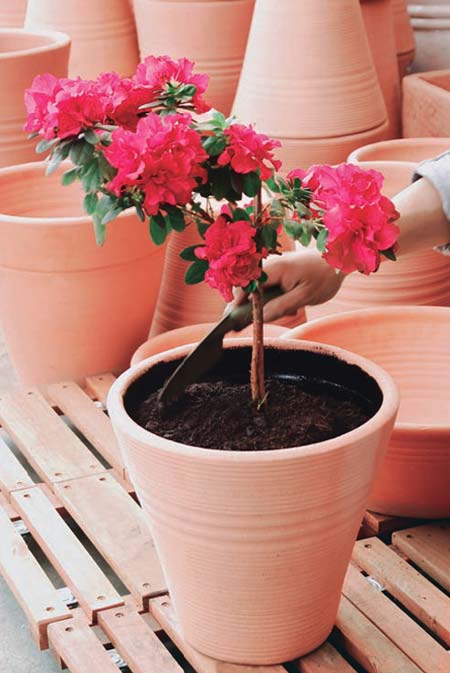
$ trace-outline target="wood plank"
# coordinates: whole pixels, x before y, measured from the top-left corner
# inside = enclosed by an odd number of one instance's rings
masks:
[[[88,617],[91,624],[95,622],[98,611],[123,604],[123,601],[110,582],[75,535],[56,511],[44,493],[39,487],[15,492],[12,497],[13,503],[25,523],[44,552],[72,592]]]
[[[105,611],[99,614],[99,624],[121,656],[127,663],[133,673],[182,673],[182,669],[152,630],[132,606],[127,605],[117,609]]]
[[[295,665],[299,673],[355,673],[355,670],[330,643],[327,642],[318,649],[297,661]]]
[[[6,442],[0,436],[0,488],[8,499],[11,492],[15,490],[34,486],[34,482],[28,474]]]
[[[123,469],[123,463],[117,441],[110,421],[108,417],[77,384],[70,382],[52,384],[47,386],[48,393],[57,406],[69,417],[72,422],[109,463],[121,473]]]
[[[96,399],[102,402],[106,406],[107,397],[110,388],[116,379],[114,375],[110,373],[105,373],[95,376],[90,376],[86,378],[86,391]]]
[[[342,638],[347,652],[370,673],[423,673],[420,669],[344,596],[342,596],[336,621],[336,625]]]
[[[450,522],[437,522],[427,525],[402,531],[393,535],[393,543],[413,562],[448,591],[450,591]]]
[[[155,618],[188,661],[198,673],[287,673],[282,665],[263,666],[257,666],[239,665],[216,660],[199,652],[187,643],[184,639],[181,632],[181,628],[175,614],[169,597],[167,596],[154,599],[150,601],[150,610]]]
[[[0,420],[31,465],[44,481],[50,484],[91,474],[97,474],[105,471],[102,465],[48,404],[38,390],[33,389],[26,391],[21,389],[0,396]]]
[[[90,627],[78,620],[71,620],[71,623],[59,623],[51,624],[48,628],[49,643],[57,659],[73,673],[120,673],[118,669]]]
[[[364,514],[362,524],[364,529],[370,531],[371,536],[375,536],[387,534],[413,525],[417,525],[422,522],[419,520],[409,518],[385,515],[370,511],[366,511]]]
[[[110,474],[101,475],[79,479],[55,485],[55,490],[67,510],[111,566],[127,587],[141,608],[145,609],[148,598],[166,592],[165,582],[153,542],[140,507],[127,493]]]
[[[362,613],[400,649],[426,673],[449,673],[449,653],[431,637],[427,632],[365,578],[356,567],[350,565],[344,582],[343,593],[358,610]]]
[[[69,610],[59,597],[57,592],[20,535],[15,529],[6,512],[0,508],[0,571],[24,611],[29,622],[32,633],[41,650],[48,648],[47,633],[47,627],[50,623],[71,618]]]
[[[409,610],[413,614],[445,642],[450,645],[450,601],[443,593],[392,550],[377,538],[371,538],[356,542],[353,552],[353,560],[362,569],[372,576]]]
[[[11,521],[15,521],[20,519],[20,516],[7,499],[3,493],[0,493],[0,507],[6,514]]]

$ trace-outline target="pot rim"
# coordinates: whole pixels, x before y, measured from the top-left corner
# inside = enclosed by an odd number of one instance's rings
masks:
[[[303,328],[304,330],[308,324],[326,325],[334,322],[337,317],[345,322],[354,322],[358,317],[369,316],[375,316],[390,314],[397,317],[400,313],[403,315],[417,316],[418,312],[424,315],[439,316],[447,319],[450,326],[450,308],[442,306],[423,306],[401,305],[392,305],[394,306],[377,307],[373,307],[342,312],[321,317],[287,331],[278,338],[285,340],[291,340],[294,333],[301,333]],[[446,425],[442,424],[415,423],[410,421],[395,421],[394,432],[416,433],[418,429],[431,434],[435,437],[450,435],[450,423]],[[329,346],[333,344],[323,344]]]
[[[348,363],[357,365],[376,381],[382,392],[383,398],[380,408],[368,421],[351,431],[331,439],[298,447],[291,447],[274,450],[248,451],[225,451],[188,445],[161,437],[143,428],[130,417],[124,408],[124,397],[130,385],[160,361],[170,361],[187,355],[196,344],[181,346],[152,356],[132,367],[120,375],[113,384],[108,394],[107,407],[110,414],[114,419],[114,423],[121,431],[139,442],[150,442],[171,453],[178,453],[204,460],[224,462],[237,461],[246,462],[263,461],[268,462],[288,460],[300,455],[323,454],[338,450],[342,447],[343,437],[345,442],[356,441],[374,426],[382,425],[391,418],[393,406],[398,412],[399,400],[398,389],[392,377],[378,365],[360,356],[340,348],[308,341],[303,341],[274,338],[265,340],[265,346],[284,349],[307,350],[319,353],[334,355]],[[236,348],[252,346],[252,338],[226,339],[223,348]]]
[[[66,33],[59,31],[38,29],[32,30],[21,28],[9,28],[5,27],[0,29],[0,37],[6,35],[21,35],[41,37],[47,37],[52,41],[47,44],[43,44],[32,47],[4,52],[0,52],[0,61],[10,59],[18,58],[52,51],[56,48],[64,47],[70,45],[71,41],[71,37]]]
[[[366,151],[371,151],[375,149],[382,149],[390,147],[399,148],[406,147],[412,145],[420,147],[428,144],[432,147],[442,144],[446,142],[450,150],[450,137],[440,136],[442,137],[423,137],[399,138],[371,143],[356,149],[349,154],[346,161],[353,163],[360,163],[366,161],[382,161],[391,163],[401,161],[417,164],[421,162],[412,162],[408,159],[377,159],[373,157],[369,159],[365,158]],[[359,158],[361,152],[363,152],[363,158]]]

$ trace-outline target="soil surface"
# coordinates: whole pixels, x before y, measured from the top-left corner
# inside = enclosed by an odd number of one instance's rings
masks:
[[[185,396],[162,414],[158,406],[156,391],[134,406],[131,415],[138,424],[156,434],[171,440],[198,447],[222,450],[243,451],[277,449],[300,446],[322,441],[341,435],[359,426],[368,420],[372,414],[362,400],[346,389],[327,384],[301,385],[295,383],[272,379],[267,381],[268,398],[265,413],[256,411],[252,403],[249,385],[217,381],[192,384],[187,388]]]

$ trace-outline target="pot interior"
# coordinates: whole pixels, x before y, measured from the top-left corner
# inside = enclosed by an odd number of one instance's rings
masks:
[[[12,33],[0,33],[0,55],[14,54],[14,52],[19,52],[37,49],[55,44],[55,39],[50,36],[28,33],[10,32]]]

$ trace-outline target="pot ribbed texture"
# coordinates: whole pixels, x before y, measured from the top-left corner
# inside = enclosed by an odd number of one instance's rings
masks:
[[[107,371],[121,372],[127,367],[132,353],[146,339],[155,304],[163,265],[164,248],[157,248],[150,240],[146,227],[130,210],[108,225],[107,239],[102,248],[96,245],[91,218],[82,213],[82,192],[78,183],[64,188],[60,185],[61,171],[49,177],[44,176],[45,165],[42,161],[0,170],[0,308],[1,322],[8,349],[21,382],[29,386],[64,380],[83,380],[86,375]]]
[[[0,6],[0,27],[11,27],[22,28],[24,24],[25,14],[27,4],[27,0],[4,0]]]
[[[422,0],[416,2],[410,0],[407,6],[417,45],[416,56],[412,65],[412,72],[420,72],[450,68],[450,3],[446,0]]]
[[[69,66],[69,75],[75,77],[94,78],[102,72],[113,70],[124,76],[133,75],[139,60],[136,32],[131,5],[128,0],[54,0],[28,0],[25,22],[25,27],[30,29],[41,28],[51,28],[64,31],[71,36],[72,43]]]
[[[369,501],[369,508],[374,511],[399,516],[433,518],[450,516],[450,420],[448,411],[450,407],[450,309],[434,307],[404,307],[375,308],[350,312],[315,320],[285,334],[288,339],[296,338],[332,344],[350,350],[374,361],[391,374],[400,389],[401,401],[399,413],[382,468]]]
[[[449,136],[449,149],[450,147],[450,69],[410,75],[403,79],[403,128],[405,137],[432,136]],[[449,48],[450,46],[450,30],[449,32]]]
[[[187,641],[200,651],[221,660],[252,664],[269,664],[290,660],[316,648],[324,641],[333,627],[344,577],[372,481],[379,468],[395,415],[397,399],[381,373],[380,379],[371,368],[386,397],[380,415],[346,436],[300,449],[259,452],[237,452],[206,450],[174,443],[151,434],[134,424],[123,410],[122,397],[130,382],[158,361],[182,356],[187,349],[179,348],[144,361],[119,380],[110,393],[108,406],[127,466],[152,530],[175,608]],[[305,349],[312,345],[283,341],[279,347]],[[250,340],[228,341],[227,349],[232,343],[250,345]],[[362,362],[350,354],[350,362]],[[282,340],[277,339],[268,343],[273,346]]]
[[[396,39],[397,53],[400,77],[405,76],[408,72],[415,55],[416,45],[413,31],[408,13],[407,0],[391,0],[393,14],[395,37]]]

